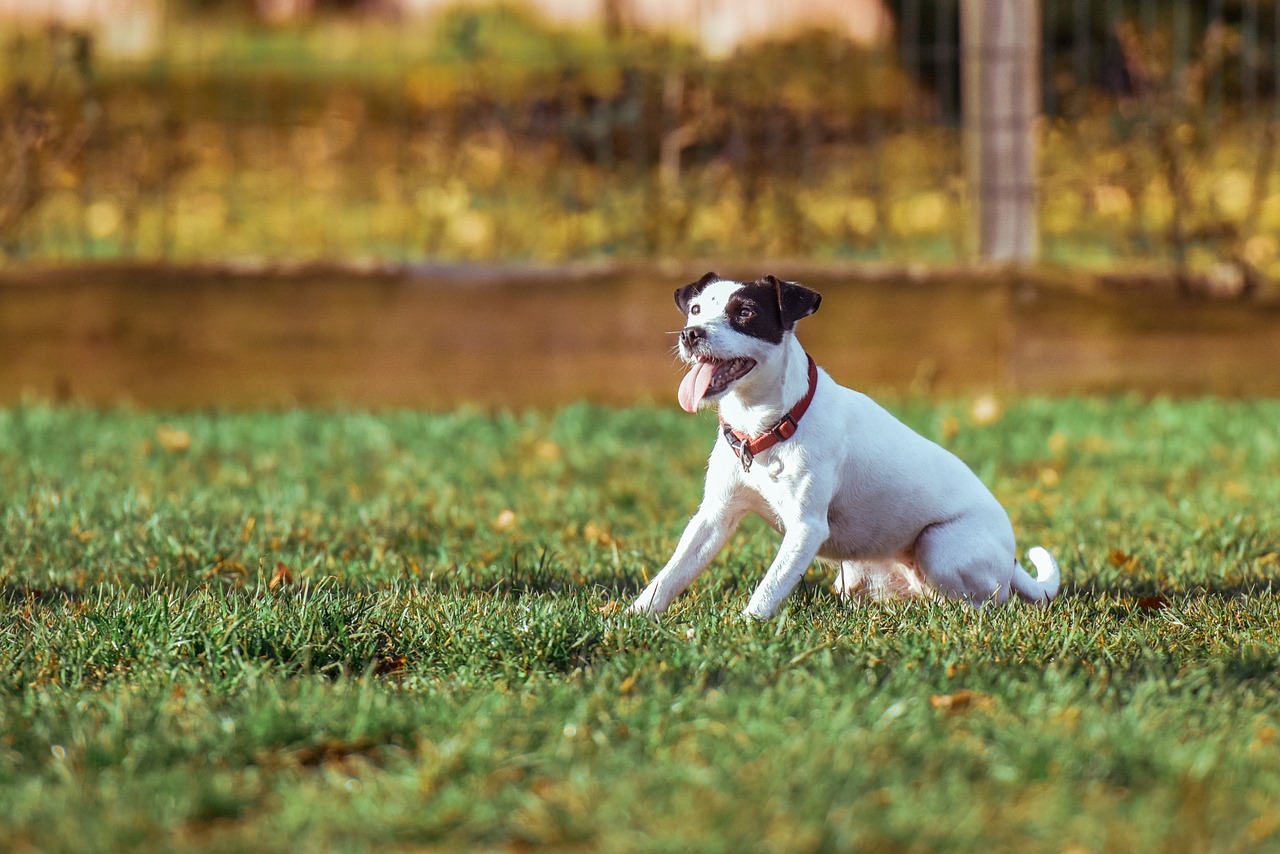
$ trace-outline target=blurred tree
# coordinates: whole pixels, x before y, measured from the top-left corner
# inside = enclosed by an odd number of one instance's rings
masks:
[[[93,63],[92,40],[86,32],[54,26],[37,35],[19,33],[6,46],[10,67],[18,70],[7,82],[7,90],[0,97],[0,251],[9,256],[18,252],[22,226],[48,193],[51,186],[81,152],[98,117],[98,106],[92,95]]]
[[[1229,97],[1247,97],[1274,94],[1277,76],[1275,43],[1280,35],[1280,0],[1077,0],[1042,0],[1046,86],[1045,109],[1051,114],[1074,108],[1079,96],[1093,89],[1112,95],[1133,94],[1132,70],[1116,29],[1127,21],[1148,30],[1160,28],[1173,32],[1180,46],[1179,63],[1191,63],[1192,42],[1215,26],[1225,28],[1236,48],[1236,62],[1223,69],[1223,93]],[[936,113],[945,121],[958,122],[960,106],[959,0],[885,0],[894,19],[903,69],[932,93]]]

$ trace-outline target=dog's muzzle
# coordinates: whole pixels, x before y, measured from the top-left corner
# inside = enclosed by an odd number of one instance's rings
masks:
[[[680,332],[680,342],[688,353],[692,354],[698,346],[706,341],[707,337],[707,331],[702,327],[687,327]]]

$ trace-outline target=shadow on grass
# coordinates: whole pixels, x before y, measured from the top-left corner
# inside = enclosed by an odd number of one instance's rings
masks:
[[[514,558],[507,573],[477,577],[441,572],[427,578],[404,577],[390,581],[371,582],[325,578],[322,583],[333,583],[340,589],[356,593],[389,592],[415,590],[457,594],[479,593],[509,595],[515,597],[594,591],[616,598],[634,597],[644,588],[646,579],[627,572],[587,576],[572,573],[557,563],[555,555],[543,552],[533,563]],[[1062,587],[1059,600],[1087,598],[1114,601],[1113,607],[1157,611],[1187,597],[1223,600],[1271,599],[1280,594],[1275,580],[1233,584],[1163,585],[1151,580],[1130,580],[1120,583],[1090,579]],[[96,582],[80,587],[56,584],[0,583],[0,602],[12,607],[28,602],[41,604],[70,603],[101,599],[119,591],[167,591],[186,595],[201,590],[220,590],[230,595],[253,595],[267,592],[257,582],[237,583],[204,578],[184,580],[157,578],[118,582]],[[828,581],[804,577],[790,596],[793,606],[809,607],[838,598]],[[720,589],[740,586],[742,579],[717,576],[703,581]],[[297,583],[272,595],[308,589]],[[313,581],[309,589],[317,589]]]
[[[1058,597],[1090,597],[1100,599],[1112,598],[1119,602],[1136,601],[1140,606],[1152,610],[1159,610],[1178,598],[1197,597],[1221,600],[1236,600],[1254,598],[1274,598],[1277,594],[1275,582],[1269,579],[1242,583],[1220,584],[1211,582],[1202,584],[1161,584],[1151,579],[1129,580],[1120,583],[1091,579],[1064,587]]]
[[[519,554],[513,556],[508,567],[499,572],[491,569],[483,573],[469,575],[464,572],[436,572],[428,579],[407,579],[407,583],[437,592],[462,594],[469,593],[501,594],[518,598],[551,594],[577,594],[593,591],[612,598],[634,598],[644,586],[645,580],[635,573],[613,572],[586,574],[562,564],[554,552],[543,550],[532,561]]]
[[[0,602],[10,608],[15,608],[23,604],[32,604],[47,605],[57,603],[71,603],[86,600],[86,590],[60,586],[37,587],[32,585],[0,583]]]
[[[79,587],[0,584],[0,630],[8,622],[23,627],[24,647],[43,663],[43,650],[60,650],[51,665],[59,669],[58,678],[65,682],[98,684],[105,674],[171,667],[198,671],[215,680],[233,679],[247,667],[264,667],[285,676],[317,675],[331,679],[365,673],[394,679],[406,674],[437,676],[462,672],[489,678],[522,679],[534,674],[564,674],[592,663],[603,640],[601,610],[585,606],[583,595],[563,595],[570,607],[520,607],[519,596],[547,588],[544,576],[511,585],[513,592],[471,589],[444,596],[440,588],[398,579],[382,585],[344,584],[333,577],[271,589],[266,583],[237,586],[215,582],[94,583]],[[538,617],[552,611],[555,619]]]

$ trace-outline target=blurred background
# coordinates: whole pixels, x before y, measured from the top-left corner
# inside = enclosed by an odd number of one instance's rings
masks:
[[[813,322],[813,347],[851,383],[926,392],[974,389],[1278,393],[1280,236],[1277,130],[1280,112],[1280,2],[1270,0],[451,0],[0,0],[0,402],[35,397],[180,406],[345,403],[365,406],[666,399],[678,375],[663,332],[679,325],[668,293],[708,269],[754,278],[768,271],[840,293]]]

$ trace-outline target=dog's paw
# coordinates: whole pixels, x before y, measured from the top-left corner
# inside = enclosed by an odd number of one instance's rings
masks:
[[[638,615],[651,618],[657,617],[662,611],[654,607],[652,601],[646,597],[642,596],[631,603],[626,609],[626,613],[632,615]]]

